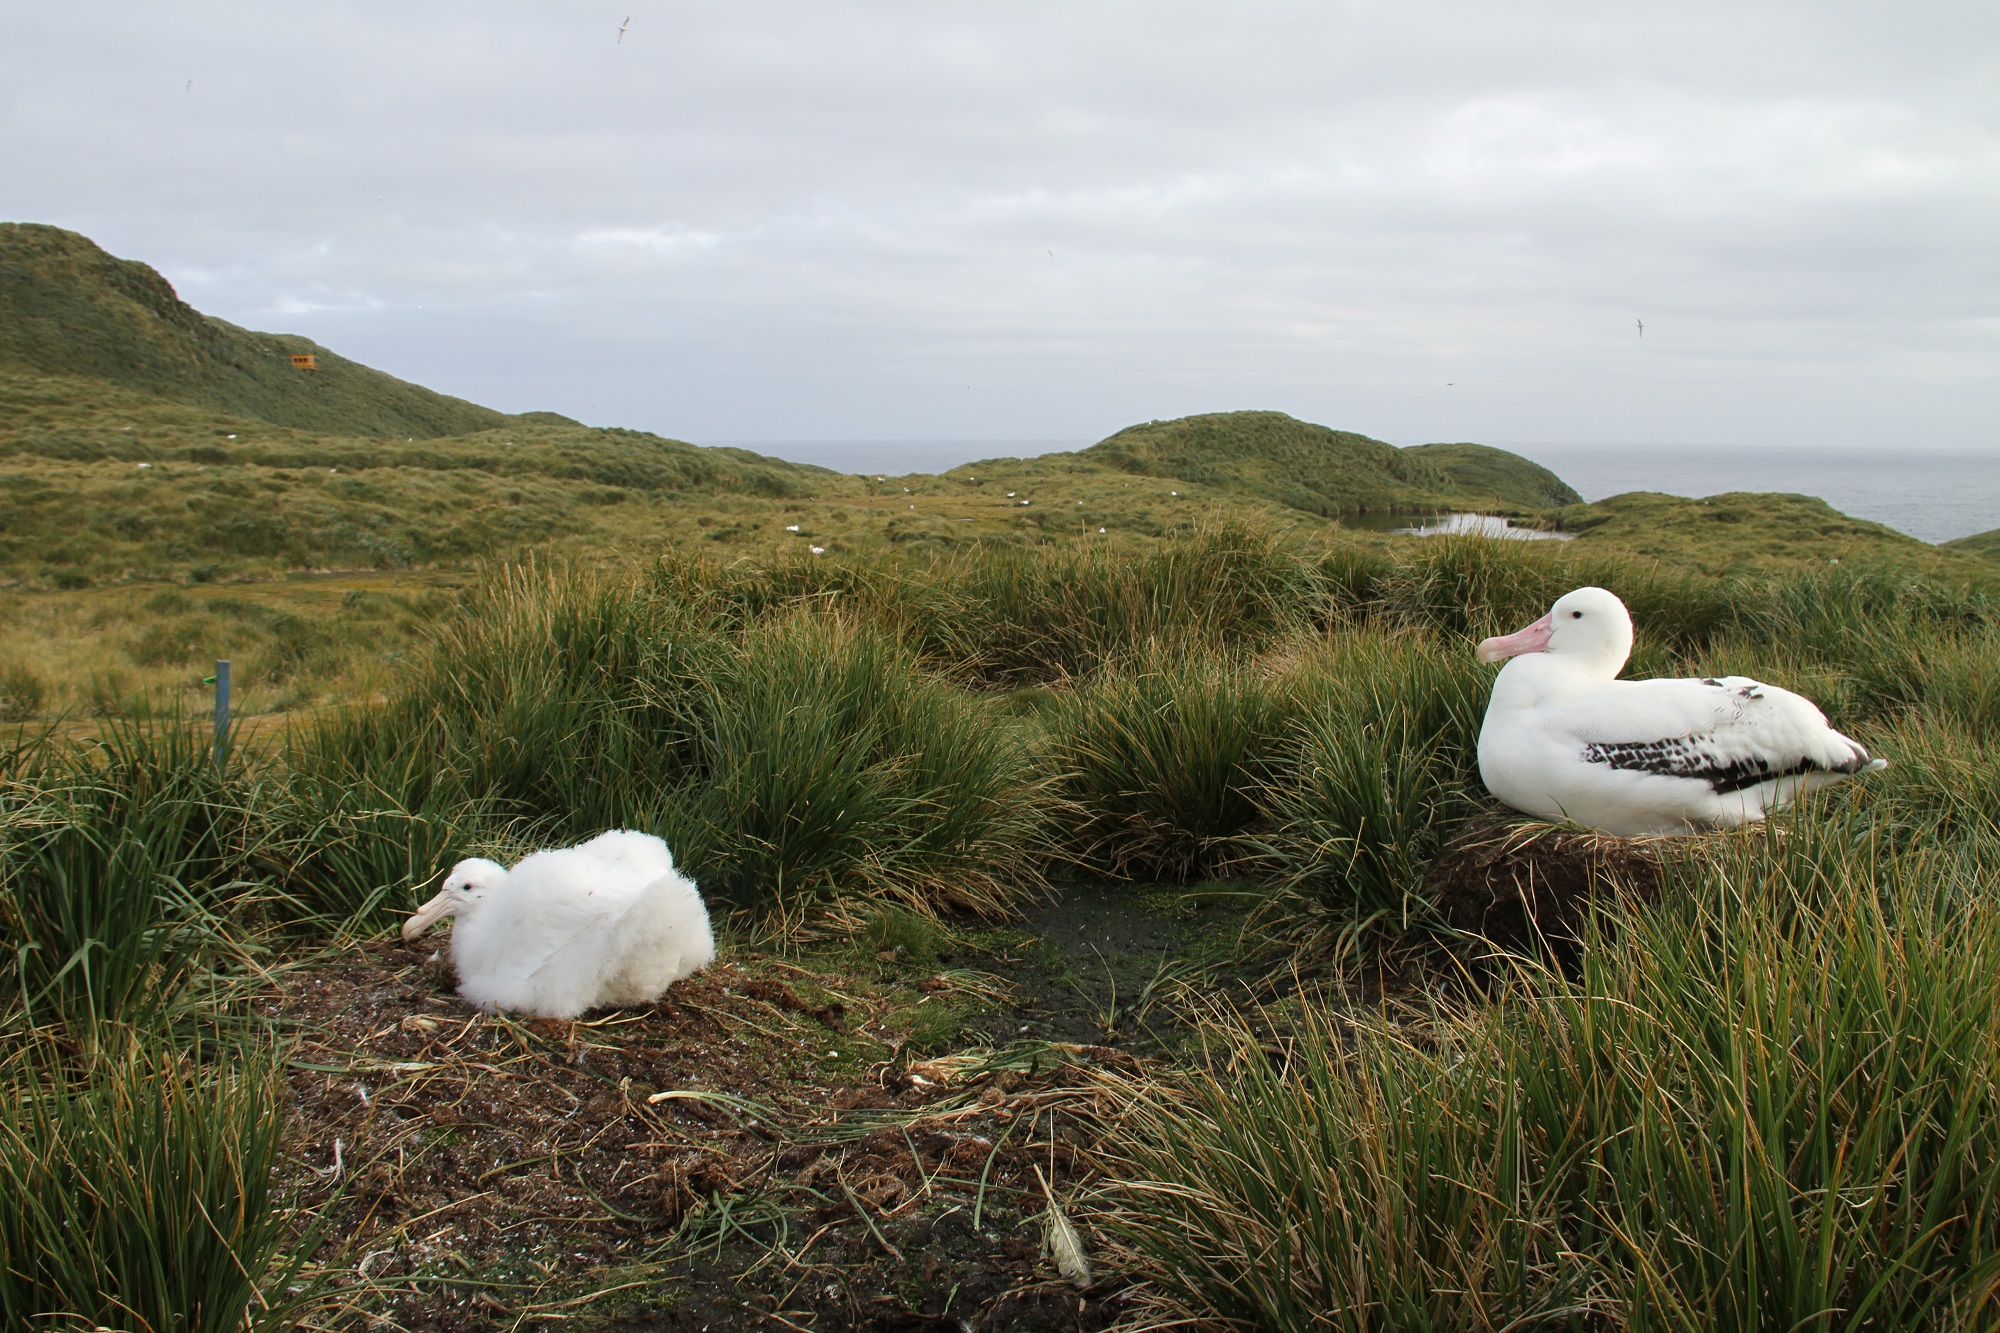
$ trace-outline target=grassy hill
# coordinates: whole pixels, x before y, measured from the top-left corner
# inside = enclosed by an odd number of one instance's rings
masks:
[[[1500,498],[1503,508],[1545,509],[1582,503],[1582,496],[1549,469],[1508,451],[1475,443],[1460,442],[1427,444],[1405,448],[1402,453],[1441,470],[1457,490],[1474,495],[1486,495]]]
[[[2000,528],[1943,543],[1944,549],[1993,561],[2000,561]]]
[[[426,438],[501,427],[510,419],[505,414],[419,387],[347,359],[303,337],[253,332],[202,314],[180,300],[169,283],[148,265],[111,256],[86,237],[44,224],[0,223],[0,366],[95,378],[219,412],[313,431],[360,436]],[[317,372],[296,371],[289,358],[301,352],[316,356]]]
[[[1081,459],[1130,474],[1175,479],[1274,502],[1323,517],[1354,513],[1476,507],[1541,509],[1549,505],[1540,476],[1528,481],[1498,460],[1509,459],[1544,476],[1571,499],[1578,498],[1536,465],[1484,446],[1430,446],[1431,452],[1404,449],[1355,433],[1304,422],[1278,412],[1242,411],[1198,415],[1131,426],[1080,452]]]
[[[1577,534],[1577,546],[1632,553],[1711,574],[1741,573],[1816,564],[1865,562],[1903,564],[1915,568],[1977,576],[1985,571],[1960,551],[1944,550],[1886,526],[1846,516],[1816,497],[1795,494],[1727,493],[1699,499],[1649,492],[1633,492],[1555,511],[1552,517],[1558,529]]]
[[[1186,530],[1207,516],[1294,526],[1324,524],[1271,501],[1181,482],[1132,476],[1065,454],[882,480],[624,430],[586,428],[549,413],[502,419],[501,428],[412,441],[325,434],[232,415],[79,376],[59,376],[0,366],[0,580],[24,588],[70,588],[130,581],[214,582],[277,577],[289,571],[450,569],[535,549],[591,559],[643,558],[665,546],[686,544],[765,555],[817,546],[843,553],[1043,542],[1081,532],[1125,542]]]
[[[662,507],[725,506],[732,496],[764,503],[809,494],[836,474],[743,451],[707,449],[638,432],[586,428],[550,413],[501,420],[503,428],[450,437],[392,441],[314,433],[171,401],[79,377],[41,375],[0,367],[0,577],[59,587],[126,578],[206,581],[303,569],[390,569],[453,565],[578,537],[586,545],[612,546],[656,533]]]

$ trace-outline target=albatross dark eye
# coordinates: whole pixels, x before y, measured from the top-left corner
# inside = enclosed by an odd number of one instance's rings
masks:
[[[1579,610],[1573,610],[1571,614],[1573,619],[1581,619],[1584,613]]]

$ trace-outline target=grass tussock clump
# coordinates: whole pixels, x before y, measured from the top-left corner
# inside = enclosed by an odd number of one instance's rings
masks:
[[[927,912],[950,906],[992,911],[1019,889],[1037,884],[1047,784],[1031,770],[1026,739],[995,710],[924,669],[906,646],[847,617],[800,608],[735,623],[707,608],[566,572],[513,571],[442,633],[434,654],[383,710],[352,713],[310,737],[297,762],[317,783],[372,785],[390,810],[442,829],[445,811],[480,806],[489,841],[513,844],[575,840],[612,826],[660,832],[705,890],[770,920],[794,922],[857,898],[891,900]]]
[[[1679,859],[1655,911],[1630,919],[1617,939],[1593,938],[1575,980],[1528,964],[1494,1006],[1416,1027],[1304,1008],[1280,1059],[1239,1019],[1216,1020],[1208,1070],[1133,1088],[1125,1139],[1112,1149],[1123,1179],[1123,1233],[1142,1269],[1182,1308],[1234,1324],[1274,1329],[1517,1328],[1533,1324],[1641,1329],[1990,1327],[2000,1248],[1993,1225],[2000,1170],[1993,1090],[2000,1070],[2000,915],[1978,890],[1993,868],[1952,849],[1896,854],[1858,823],[1805,823],[1735,838],[1705,859]]]
[[[1483,680],[1471,661],[1434,635],[1367,628],[1285,643],[1257,661],[1215,651],[1148,649],[1053,696],[1041,713],[1049,761],[1060,769],[1073,815],[1067,840],[1085,863],[1113,873],[1179,878],[1223,872],[1268,878],[1279,896],[1303,911],[1330,909],[1350,926],[1386,911],[1407,922],[1409,897],[1432,846],[1431,830],[1459,811],[1459,787],[1469,777],[1482,704]]]
[[[407,767],[345,778],[315,767],[285,770],[267,789],[259,812],[268,845],[260,867],[266,877],[271,911],[301,933],[348,929],[365,931],[382,927],[409,909],[409,887],[433,881],[496,825],[488,803],[409,774]],[[412,754],[407,760],[422,763],[423,756]]]
[[[1552,543],[1509,542],[1462,536],[1433,539],[1406,553],[1373,581],[1373,610],[1391,624],[1427,628],[1472,639],[1517,628],[1541,616],[1558,597],[1575,587],[1593,585],[1610,588],[1624,600],[1654,647],[1682,652],[1697,650],[1733,623],[1737,614],[1736,590],[1721,581],[1623,556],[1577,552]]]
[[[299,1260],[285,1257],[295,1239],[270,1193],[283,1124],[280,1069],[268,1050],[238,1050],[198,1064],[158,1043],[140,1041],[107,1055],[85,1072],[43,1043],[16,1047],[6,1062],[7,1097],[0,1101],[0,1321],[10,1328],[107,1328],[219,1333],[294,1327],[297,1303],[283,1291]]]
[[[1044,713],[1049,761],[1060,770],[1073,816],[1068,841],[1082,862],[1116,874],[1181,879],[1210,875],[1241,854],[1232,842],[1260,819],[1255,789],[1266,777],[1286,714],[1277,684],[1256,667],[1218,655],[1154,651],[1129,668],[1105,670],[1074,689],[1057,694]]]
[[[1047,786],[1030,768],[1026,739],[997,712],[923,672],[907,648],[840,620],[800,617],[749,630],[686,701],[697,739],[695,760],[666,793],[658,821],[702,883],[734,904],[783,919],[817,907],[851,917],[841,906],[853,900],[893,901],[927,913],[946,907],[990,912],[1036,882]]]
[[[1294,949],[1320,954],[1373,929],[1403,930],[1427,909],[1420,882],[1447,825],[1470,807],[1465,795],[1482,708],[1482,679],[1469,660],[1429,634],[1363,630],[1311,646],[1292,663],[1285,684],[1295,712],[1285,743],[1256,795],[1265,820],[1242,844],[1271,886],[1260,918],[1265,931]]]
[[[171,1002],[202,967],[239,892],[260,835],[239,779],[217,769],[192,729],[169,721],[156,726],[115,726],[89,750],[63,746],[45,736],[29,741],[9,757],[11,773],[0,791],[0,922],[10,946],[0,956],[0,1020],[30,1025],[57,1022],[87,1031],[99,1024],[138,1021]]]
[[[270,1188],[284,1122],[277,1052],[241,1033],[218,1043],[218,1005],[249,950],[275,890],[255,883],[275,861],[258,785],[235,761],[217,767],[204,730],[166,717],[143,725],[118,723],[83,745],[45,734],[21,739],[6,757],[0,812],[0,1039],[0,1321],[8,1326],[215,1330],[288,1327],[297,1238]]]
[[[10,662],[0,668],[0,722],[17,723],[28,721],[41,713],[48,695],[48,685],[38,673],[24,663]]]
[[[1255,650],[1288,629],[1313,595],[1302,564],[1266,533],[1223,524],[1160,542],[1139,554],[1088,544],[1031,548],[945,563],[929,577],[949,582],[970,614],[955,622],[921,626],[920,645],[927,651],[967,665],[994,684],[1023,685],[1080,677],[1104,665],[1124,663],[1157,645],[1213,651]]]

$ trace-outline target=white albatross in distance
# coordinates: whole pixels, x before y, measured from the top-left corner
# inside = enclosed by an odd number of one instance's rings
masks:
[[[1494,796],[1509,806],[1544,819],[1572,822],[1620,836],[1680,834],[1753,822],[1804,792],[1887,766],[1830,725],[1817,707],[1797,694],[1744,677],[1617,680],[1633,645],[1632,621],[1620,598],[1601,588],[1584,587],[1562,596],[1547,615],[1515,634],[1485,639],[1476,650],[1482,662],[1507,661],[1495,682],[1477,746],[1481,778]]]
[[[615,829],[574,847],[536,852],[509,869],[476,857],[456,863],[439,892],[402,926],[403,939],[409,942],[446,914],[457,916],[449,947],[462,998],[479,1007],[568,1020],[591,1008],[651,1003],[673,983],[701,969],[713,959],[715,948],[708,914],[694,882],[676,873],[669,850],[659,837]]]

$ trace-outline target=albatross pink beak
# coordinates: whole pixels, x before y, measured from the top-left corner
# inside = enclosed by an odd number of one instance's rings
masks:
[[[412,941],[442,917],[455,911],[456,903],[448,891],[441,891],[424,905],[404,923],[401,936],[405,942]]]
[[[1510,635],[1487,638],[1478,645],[1477,656],[1482,662],[1493,663],[1518,655],[1539,652],[1546,649],[1553,633],[1553,613],[1548,613],[1522,630]]]

